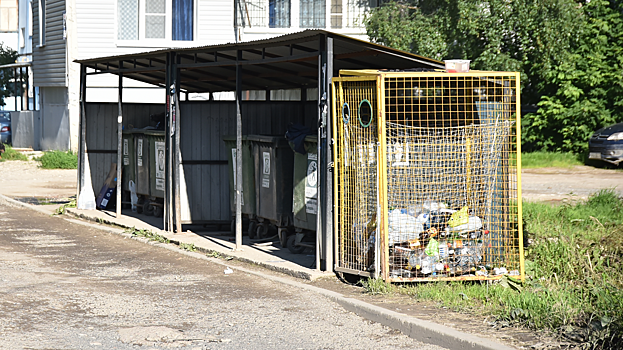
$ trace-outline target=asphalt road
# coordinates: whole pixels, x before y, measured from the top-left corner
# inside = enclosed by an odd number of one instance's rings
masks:
[[[279,284],[237,271],[225,275],[223,266],[143,243],[122,236],[22,208],[0,204],[0,349],[7,349],[346,349],[442,349],[435,346],[423,344],[379,324],[362,319],[322,296],[293,287]]]

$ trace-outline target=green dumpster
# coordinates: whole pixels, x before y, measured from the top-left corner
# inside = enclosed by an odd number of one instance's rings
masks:
[[[149,155],[148,164],[150,176],[150,180],[149,184],[151,197],[164,198],[165,194],[165,158],[166,160],[165,151],[166,151],[165,144],[165,131],[155,130],[145,130],[144,134],[149,145]]]
[[[305,136],[304,143],[306,154],[294,152],[293,191],[293,223],[297,234],[288,238],[287,247],[294,253],[302,253],[306,247],[312,247],[315,241],[316,219],[318,208],[317,195],[318,165],[317,136],[313,135]]]
[[[135,131],[134,136],[136,160],[135,177],[137,195],[150,197],[150,184],[149,161],[148,162],[149,154],[149,143],[143,131]]]
[[[266,237],[269,231],[269,224],[276,226],[282,244],[284,243],[283,238],[287,233],[287,228],[292,225],[292,186],[293,152],[284,136],[249,135],[247,139],[252,143],[255,171],[256,216],[260,222],[255,233],[261,238]]]
[[[250,237],[255,238],[255,224],[256,204],[255,189],[254,166],[254,161],[251,144],[244,135],[242,141],[242,199],[241,208],[242,214],[246,216],[249,221],[247,230]],[[235,216],[236,165],[236,136],[224,136],[223,140],[225,143],[229,166],[230,207],[232,212],[232,216]],[[232,233],[234,230],[235,221],[232,221]]]

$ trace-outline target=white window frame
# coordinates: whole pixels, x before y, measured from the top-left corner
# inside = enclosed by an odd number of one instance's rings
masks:
[[[146,38],[145,20],[146,10],[145,0],[139,0],[139,15],[138,40],[122,40],[118,39],[119,23],[118,12],[118,1],[115,1],[115,38],[116,46],[121,47],[139,47],[154,48],[174,46],[175,47],[191,47],[196,46],[198,27],[198,0],[193,0],[193,40],[184,41],[182,40],[172,40],[172,0],[165,0],[165,38]]]

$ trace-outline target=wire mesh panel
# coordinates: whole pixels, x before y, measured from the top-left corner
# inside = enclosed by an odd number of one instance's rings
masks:
[[[384,127],[387,155],[383,159],[386,163],[383,184],[387,202],[382,208],[387,223],[383,230],[386,237],[388,258],[383,265],[384,277],[389,280],[480,279],[497,278],[505,274],[523,276],[522,252],[520,226],[520,205],[518,201],[517,152],[518,78],[516,74],[453,74],[432,72],[404,74],[394,73],[384,75]]]
[[[334,104],[333,109],[334,121],[335,159],[335,196],[336,202],[335,215],[337,270],[368,275],[374,265],[374,235],[378,205],[377,151],[378,141],[378,103],[376,78],[364,80],[344,80],[334,79]]]

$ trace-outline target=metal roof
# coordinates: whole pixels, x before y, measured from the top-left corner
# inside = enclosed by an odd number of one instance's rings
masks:
[[[167,57],[174,57],[179,70],[180,90],[190,92],[215,92],[236,90],[236,65],[242,65],[242,90],[268,90],[311,87],[317,87],[319,57],[326,48],[325,44],[328,38],[333,38],[333,76],[337,76],[340,69],[374,69],[444,68],[443,62],[323,30],[308,30],[263,40],[188,48],[170,48],[141,53],[80,60],[75,61],[94,70],[91,74],[111,73],[164,87],[167,64]]]

